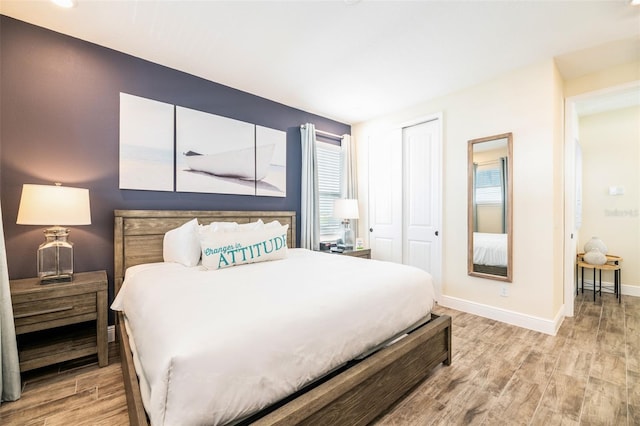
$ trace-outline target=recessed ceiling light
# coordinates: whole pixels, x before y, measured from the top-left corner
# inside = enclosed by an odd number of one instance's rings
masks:
[[[640,5],[640,0],[631,0],[630,3],[632,5]]]
[[[52,0],[53,3],[61,7],[67,8],[71,8],[76,6],[77,2],[76,0]]]

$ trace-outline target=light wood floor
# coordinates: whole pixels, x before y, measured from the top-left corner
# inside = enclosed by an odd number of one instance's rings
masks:
[[[640,298],[625,297],[619,306],[612,295],[606,294],[594,304],[591,291],[576,299],[576,316],[565,320],[557,336],[553,337],[468,314],[440,307],[435,312],[452,315],[454,327],[454,355],[452,365],[438,367],[432,375],[376,422],[376,426],[401,425],[629,425],[640,425]],[[65,364],[61,367],[45,369],[23,375],[23,397],[15,402],[5,402],[0,407],[0,425],[128,425],[125,399],[117,348],[111,344],[109,366],[100,369],[93,360]]]

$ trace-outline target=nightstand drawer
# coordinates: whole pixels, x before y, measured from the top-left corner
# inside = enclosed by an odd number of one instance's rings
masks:
[[[19,334],[51,328],[96,319],[96,293],[94,292],[33,301],[21,303],[19,301],[13,305],[16,333]]]

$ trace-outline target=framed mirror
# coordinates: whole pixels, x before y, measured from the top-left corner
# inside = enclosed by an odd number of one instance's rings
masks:
[[[513,227],[512,222],[513,206],[512,132],[468,141],[468,275],[503,281],[511,282],[513,273],[512,256]]]

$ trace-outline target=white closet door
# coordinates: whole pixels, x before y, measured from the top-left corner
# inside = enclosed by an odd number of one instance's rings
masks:
[[[401,128],[387,133],[373,136],[369,140],[370,169],[369,180],[369,208],[370,244],[373,259],[402,263],[402,169],[402,137]]]
[[[440,234],[442,201],[441,194],[441,165],[442,161],[441,120],[439,119],[425,120],[417,124],[398,128],[386,133],[377,134],[369,138],[369,211],[370,243],[373,259],[391,261],[415,266],[427,271],[433,276],[437,295],[440,295],[442,243]]]
[[[440,275],[441,254],[439,233],[440,221],[440,132],[438,119],[408,127],[402,128],[403,150],[403,242],[403,263],[420,268],[432,274],[438,283]]]

